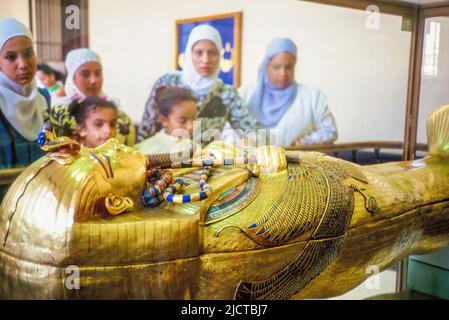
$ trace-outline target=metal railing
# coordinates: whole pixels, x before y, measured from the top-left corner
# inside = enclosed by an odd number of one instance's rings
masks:
[[[380,150],[385,149],[403,149],[403,142],[389,141],[364,141],[360,142],[341,143],[325,145],[311,145],[285,148],[289,151],[301,150],[299,151],[313,151],[327,153],[331,153],[338,157],[338,152],[346,151],[350,151],[352,152],[354,163],[357,154],[360,150],[367,149],[373,149],[376,159],[380,159]],[[0,186],[9,185],[23,172],[25,168],[12,168],[10,169],[4,169],[0,170]],[[416,150],[421,151],[427,151],[427,144],[417,144]]]
[[[357,162],[356,160],[358,152],[363,150],[370,149],[374,151],[374,155],[376,162],[380,162],[381,158],[380,152],[385,149],[390,150],[394,149],[399,150],[403,150],[404,143],[399,141],[363,141],[359,142],[354,142],[318,145],[310,145],[290,147],[285,148],[288,151],[312,151],[326,153],[338,157],[341,152],[347,151],[351,151],[352,155],[351,162]],[[418,143],[415,149],[416,151],[427,152],[428,148],[427,144]]]

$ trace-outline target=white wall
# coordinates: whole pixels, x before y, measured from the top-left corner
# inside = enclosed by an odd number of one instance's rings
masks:
[[[297,80],[323,89],[328,94],[331,108],[336,118],[340,134],[339,141],[374,140],[403,140],[408,71],[408,65],[411,33],[401,31],[401,18],[395,16],[381,15],[380,30],[370,30],[366,28],[367,13],[361,11],[303,2],[285,0],[277,2],[265,1],[256,7],[248,8],[248,12],[244,12],[247,18],[244,23],[245,33],[244,78],[243,82],[256,80],[258,62],[261,61],[266,44],[274,36],[285,35],[294,39],[299,46],[299,54],[300,64],[297,70]],[[265,26],[261,31],[257,26]]]
[[[449,24],[449,17],[435,17],[426,20],[426,32],[428,32],[429,21],[439,22],[441,26],[440,32],[440,46],[438,64],[438,77],[427,79],[424,77],[421,82],[420,103],[419,108],[418,121],[417,142],[426,143],[427,141],[426,128],[426,122],[427,118],[434,109],[440,106],[449,104]]]
[[[13,17],[15,18],[24,24],[29,27],[29,9],[28,0],[0,0],[0,18],[9,18]]]
[[[367,14],[363,11],[335,7],[294,0],[164,0],[163,5],[158,0],[132,0],[126,1],[96,0],[90,2],[90,47],[102,56],[105,71],[105,92],[118,98],[134,120],[140,121],[146,99],[154,81],[163,74],[172,71],[174,66],[174,27],[176,19],[195,17],[243,10],[242,85],[254,82],[257,76],[257,69],[267,44],[274,36],[288,36],[295,40],[299,46],[300,62],[297,69],[297,80],[319,87],[328,94],[331,108],[335,115],[340,133],[339,141],[374,140],[403,140],[409,53],[411,34],[401,30],[401,17],[386,15],[381,15],[380,30],[368,30],[365,25]]]
[[[401,17],[381,14],[380,30],[369,30],[366,26],[367,13],[361,11],[294,0],[166,0],[162,3],[157,0],[130,0],[126,2],[115,0],[97,0],[89,2],[89,29],[90,47],[101,55],[103,61],[105,77],[104,89],[107,94],[117,98],[135,121],[140,121],[144,105],[153,83],[158,77],[174,69],[175,20],[236,11],[243,11],[242,68],[242,85],[249,84],[256,80],[258,66],[263,56],[266,46],[273,36],[289,36],[299,45],[299,63],[297,67],[297,80],[323,89],[328,95],[331,108],[336,118],[339,130],[339,142],[363,140],[403,140],[409,53],[411,34],[401,30]],[[28,0],[1,0],[2,8],[0,15],[13,16],[28,24]]]

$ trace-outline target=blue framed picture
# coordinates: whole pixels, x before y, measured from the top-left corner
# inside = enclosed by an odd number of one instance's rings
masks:
[[[191,30],[196,26],[202,24],[209,24],[218,30],[222,39],[223,49],[221,53],[219,78],[225,83],[236,87],[240,86],[241,43],[242,17],[242,12],[236,12],[224,14],[186,19],[176,20],[176,33],[175,56],[175,68],[181,71],[184,63],[184,53]]]

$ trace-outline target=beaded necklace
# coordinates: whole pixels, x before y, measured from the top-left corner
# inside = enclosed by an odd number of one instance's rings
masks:
[[[212,166],[217,165],[245,165],[251,163],[255,163],[255,160],[247,157],[235,158],[215,159],[212,154],[209,159],[193,159],[181,162],[173,162],[170,154],[157,154],[153,155],[147,155],[148,163],[148,167],[146,179],[147,186],[144,191],[142,197],[142,202],[145,207],[154,207],[159,205],[162,201],[166,200],[172,203],[182,204],[192,202],[200,201],[205,199],[212,194],[212,188],[207,182],[210,172]],[[203,168],[200,172],[200,177],[199,184],[201,191],[196,193],[177,195],[175,193],[181,190],[185,184],[182,179],[177,178],[173,184],[173,174],[167,169],[184,168],[195,168],[193,167]]]
[[[212,193],[212,189],[207,182],[211,167],[206,165],[200,172],[200,178],[199,183],[201,190],[199,193],[176,195],[176,192],[180,191],[185,184],[183,180],[179,178],[173,182],[173,175],[171,171],[164,169],[148,169],[146,176],[146,184],[147,186],[143,193],[142,198],[143,205],[146,207],[156,207],[164,200],[173,203],[181,204],[204,200]]]
[[[200,201],[205,199],[212,194],[212,188],[207,182],[210,173],[211,167],[215,162],[211,159],[195,161],[191,161],[184,163],[172,163],[169,154],[160,154],[158,155],[148,155],[149,164],[146,176],[146,187],[142,196],[142,202],[145,207],[155,207],[165,200],[171,203],[183,204],[186,203]],[[186,185],[182,179],[178,178],[173,182],[173,173],[165,168],[179,168],[183,167],[203,167],[199,173],[200,177],[199,184],[201,191],[193,194],[189,194],[175,195],[179,191]]]

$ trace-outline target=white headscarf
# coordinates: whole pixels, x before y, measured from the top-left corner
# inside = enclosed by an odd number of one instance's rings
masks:
[[[27,37],[32,40],[33,37],[30,31],[27,27],[17,20],[13,18],[7,18],[3,19],[0,19],[0,51],[6,42],[11,38],[19,36],[23,36]]]
[[[96,53],[89,49],[85,48],[80,48],[70,51],[68,54],[65,61],[67,72],[67,77],[65,87],[66,96],[72,100],[76,98],[85,98],[84,94],[79,90],[73,82],[73,79],[76,72],[82,65],[88,62],[96,62],[101,64],[101,59]]]
[[[218,31],[210,25],[203,24],[193,28],[189,36],[185,51],[185,63],[184,68],[182,71],[182,79],[184,83],[190,87],[190,89],[198,95],[203,95],[212,92],[216,87],[219,81],[218,76],[220,69],[220,62],[218,65],[213,75],[209,77],[203,77],[197,72],[193,64],[192,57],[192,50],[194,45],[201,40],[208,40],[214,43],[217,49],[219,56],[221,56],[222,48],[222,41]]]
[[[35,79],[29,84],[21,85],[8,78],[8,76],[0,71],[0,105],[1,111],[15,130],[19,132],[23,137],[29,141],[36,140],[43,126],[43,114],[47,108],[47,103],[44,97],[38,91]],[[9,19],[0,19],[0,51],[6,42],[12,38],[19,36],[24,36],[32,40],[32,35],[28,28],[15,19],[7,18]]]

